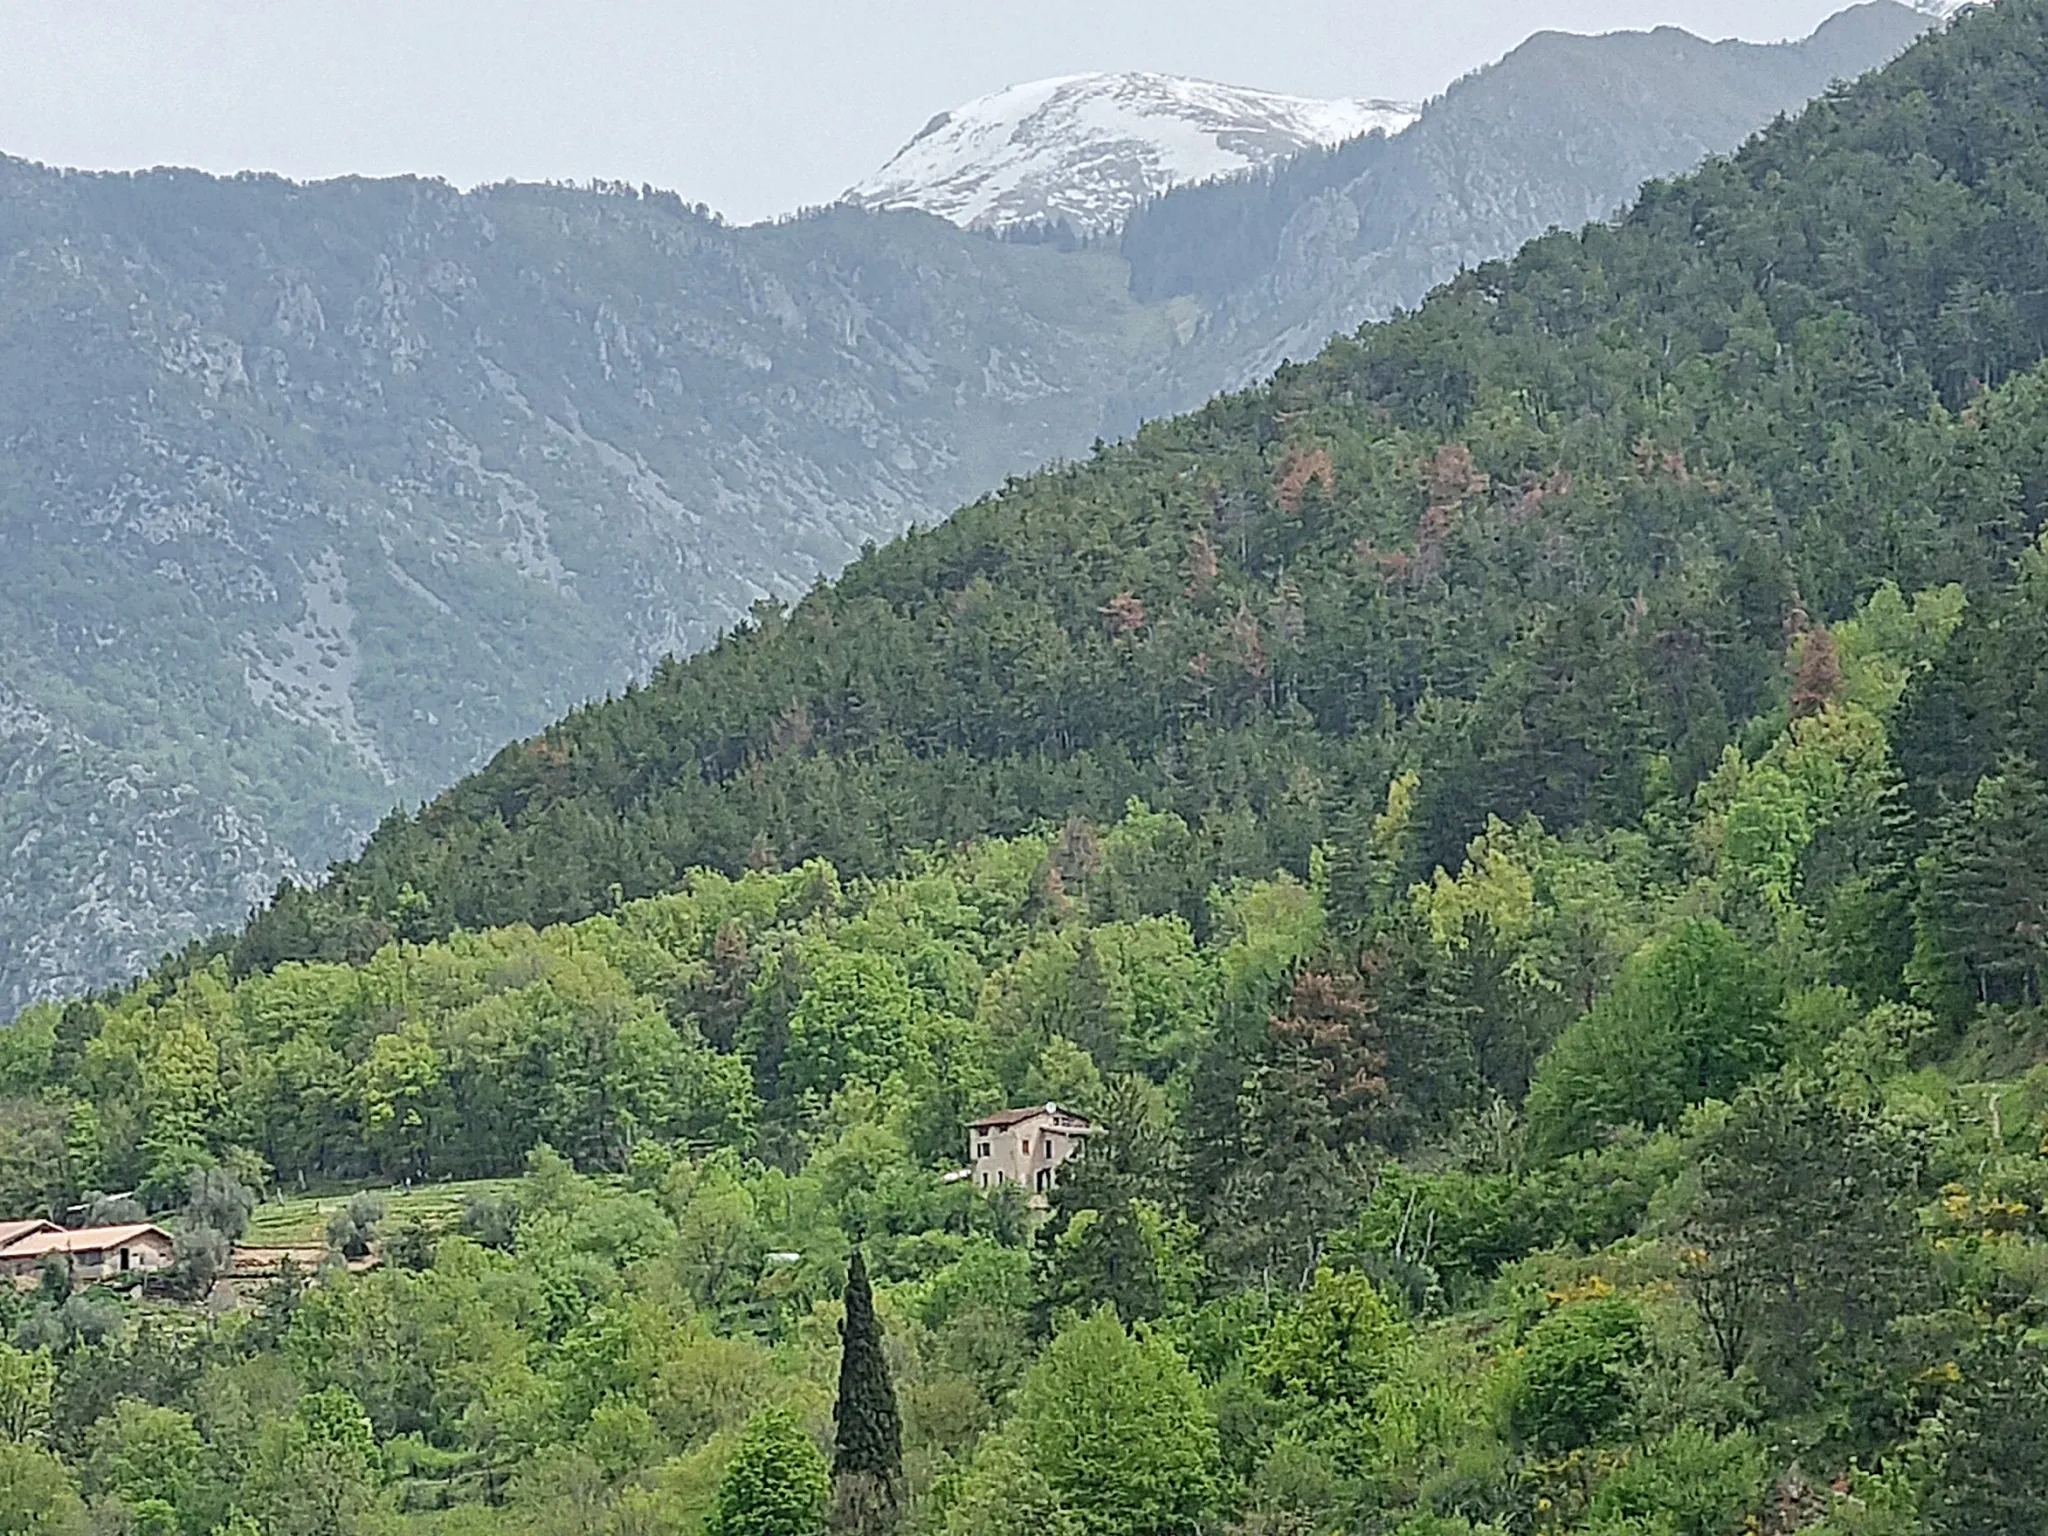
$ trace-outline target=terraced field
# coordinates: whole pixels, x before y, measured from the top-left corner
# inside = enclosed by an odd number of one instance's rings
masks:
[[[359,1193],[374,1193],[385,1205],[384,1229],[402,1221],[415,1220],[431,1229],[452,1229],[460,1223],[466,1203],[473,1197],[506,1195],[517,1189],[517,1180],[497,1179],[440,1183],[410,1187],[347,1188],[259,1204],[240,1243],[249,1248],[312,1248],[324,1244],[327,1221]]]

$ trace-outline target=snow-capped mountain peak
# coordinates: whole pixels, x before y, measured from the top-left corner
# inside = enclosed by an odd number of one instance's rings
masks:
[[[1311,147],[1332,145],[1376,131],[1396,134],[1416,120],[1417,108],[1387,101],[1305,99],[1153,73],[1077,75],[1010,87],[940,115],[873,177],[847,192],[846,201],[872,208],[924,210],[968,228],[997,229],[1062,222],[1082,234],[1112,231],[1144,200],[1176,186],[1269,166]]]
[[[1945,22],[1966,11],[1990,4],[1992,0],[1915,0],[1914,9]]]

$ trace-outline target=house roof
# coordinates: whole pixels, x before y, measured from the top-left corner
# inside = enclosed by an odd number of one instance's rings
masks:
[[[0,1249],[0,1257],[8,1260],[103,1251],[133,1244],[146,1238],[153,1238],[168,1244],[172,1242],[170,1234],[160,1227],[145,1222],[115,1226],[69,1230],[55,1228],[26,1235]]]
[[[0,1250],[4,1250],[16,1242],[29,1236],[63,1230],[54,1223],[47,1220],[33,1219],[0,1222]]]
[[[970,1128],[977,1131],[1007,1129],[1034,1119],[1049,1116],[1066,1118],[1076,1122],[1074,1129],[1092,1129],[1091,1123],[1084,1117],[1062,1108],[1056,1104],[1049,1103],[1025,1108],[1008,1110],[987,1116],[972,1122]]]

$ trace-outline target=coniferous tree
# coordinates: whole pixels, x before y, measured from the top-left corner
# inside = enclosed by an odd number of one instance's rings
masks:
[[[1279,1277],[1304,1286],[1315,1276],[1324,1234],[1347,1224],[1363,1189],[1361,1156],[1366,1142],[1383,1129],[1389,1094],[1375,1005],[1358,975],[1311,968],[1296,976],[1285,1006],[1270,1017],[1263,1051],[1238,1088],[1237,1152],[1211,1206],[1211,1256],[1228,1272],[1270,1284]]]
[[[1050,1218],[1037,1234],[1041,1265],[1041,1321],[1048,1326],[1062,1308],[1082,1310],[1106,1303],[1127,1321],[1155,1318],[1166,1309],[1169,1288],[1157,1242],[1157,1228],[1181,1206],[1185,1160],[1170,1110],[1160,1089],[1139,1077],[1124,1073],[1107,1081],[1098,1127],[1083,1156],[1064,1167],[1052,1193]]]
[[[1121,1069],[1127,1048],[1124,1037],[1130,1020],[1128,1006],[1119,1006],[1115,979],[1097,936],[1091,932],[1081,940],[1071,980],[1072,1003],[1075,1017],[1075,1043],[1079,1044],[1105,1073]]]
[[[1240,1094],[1244,1157],[1220,1188],[1209,1212],[1209,1256],[1220,1271],[1247,1285],[1306,1284],[1316,1271],[1325,1233],[1345,1225],[1361,1186],[1358,1167],[1342,1150],[1334,1109],[1319,1089],[1317,1068],[1304,1045],[1279,1045],[1249,1073]]]
[[[886,1529],[893,1523],[900,1490],[902,1467],[901,1420],[863,1255],[857,1248],[850,1261],[841,1334],[843,1345],[837,1405],[835,1409],[836,1441],[834,1465],[834,1529],[866,1534]]]
[[[2031,1006],[2041,1002],[2043,970],[2048,967],[2048,819],[2048,787],[2035,764],[2013,755],[2002,762],[1998,774],[1981,780],[1970,802],[1953,811],[1926,864],[1920,914],[1924,966],[1931,976],[1946,968],[1973,1001]]]

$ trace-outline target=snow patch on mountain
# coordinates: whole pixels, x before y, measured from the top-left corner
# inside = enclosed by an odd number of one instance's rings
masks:
[[[1417,107],[1378,100],[1313,100],[1153,73],[1078,75],[1014,86],[938,116],[876,175],[847,192],[845,201],[873,209],[920,209],[971,229],[1004,230],[1053,222],[1087,235],[1114,231],[1137,205],[1174,187],[1267,167],[1312,147],[1331,146],[1375,132],[1398,133],[1416,121]]]

